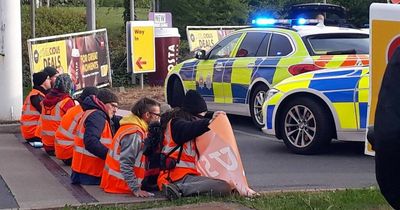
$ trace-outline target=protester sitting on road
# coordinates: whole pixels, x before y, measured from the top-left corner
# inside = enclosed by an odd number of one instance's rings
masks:
[[[108,89],[101,89],[96,96],[92,95],[85,98],[82,105],[84,112],[80,120],[76,130],[76,134],[74,140],[74,147],[72,164],[71,166],[72,170],[71,179],[73,184],[95,185],[99,185],[104,167],[106,156],[114,134],[110,122],[118,107],[118,97]]]
[[[76,132],[76,128],[81,117],[83,113],[83,110],[81,105],[86,97],[91,95],[95,95],[99,92],[97,87],[87,87],[83,89],[81,95],[77,99],[77,103],[80,103],[68,110],[64,116],[62,117],[60,125],[57,130],[55,134],[55,154],[57,158],[61,160],[67,165],[71,165],[72,161],[73,150],[74,142],[74,137]]]
[[[68,74],[60,74],[57,78],[54,86],[48,94],[47,94],[42,102],[42,110],[40,118],[41,126],[38,127],[36,134],[40,132],[40,136],[42,140],[44,149],[49,155],[54,156],[54,147],[55,133],[59,126],[62,118],[69,109],[75,106],[75,104],[70,94],[72,86],[72,81]]]
[[[161,171],[158,180],[158,187],[164,191],[166,197],[171,200],[189,196],[205,194],[220,196],[229,194],[231,190],[230,184],[222,180],[201,176],[196,167],[196,163],[198,157],[195,138],[203,134],[209,130],[208,125],[219,115],[224,115],[224,112],[215,112],[211,120],[204,118],[207,111],[207,106],[203,98],[195,90],[189,90],[184,97],[182,108],[170,115],[171,120],[164,120],[167,124],[164,137],[161,161],[163,171]]]
[[[121,126],[114,137],[107,155],[104,168],[100,187],[106,192],[111,193],[123,193],[132,194],[137,197],[146,197],[153,196],[154,194],[141,190],[141,183],[144,178],[146,161],[143,155],[144,141],[148,132],[148,125],[152,122],[160,121],[160,103],[152,99],[146,97],[137,101],[133,106],[131,110],[131,114],[124,116],[120,122]]]
[[[46,67],[42,70],[47,73],[50,78],[51,83],[51,87],[54,87],[56,80],[56,78],[61,74],[57,71],[58,70],[50,66]]]
[[[35,131],[37,127],[41,112],[42,107],[41,107],[40,103],[44,98],[50,88],[51,88],[50,79],[47,73],[42,71],[42,72],[35,73],[32,75],[33,81],[33,88],[25,99],[24,104],[22,109],[22,113],[20,121],[22,126],[20,126],[22,135],[25,140],[29,142],[41,142],[41,138],[35,135]]]

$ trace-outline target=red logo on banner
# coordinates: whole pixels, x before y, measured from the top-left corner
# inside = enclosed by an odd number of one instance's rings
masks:
[[[397,37],[389,44],[387,54],[387,62],[389,62],[393,55],[395,51],[399,46],[400,48],[400,36]],[[400,3],[400,0],[398,0],[399,1]]]
[[[395,4],[400,3],[400,0],[392,0],[392,3]]]

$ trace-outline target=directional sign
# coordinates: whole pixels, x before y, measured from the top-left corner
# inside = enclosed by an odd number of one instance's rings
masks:
[[[154,21],[130,21],[127,26],[129,35],[128,46],[128,51],[130,48],[130,53],[128,53],[129,58],[131,67],[134,73],[140,73],[155,72],[155,49],[154,26]]]

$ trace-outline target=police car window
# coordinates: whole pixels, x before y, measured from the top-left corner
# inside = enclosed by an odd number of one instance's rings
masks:
[[[311,55],[330,55],[353,54],[369,54],[369,36],[366,34],[324,34],[320,35],[315,35],[307,37],[306,40],[307,40],[306,45]]]
[[[273,34],[271,39],[270,46],[268,54],[268,56],[285,56],[289,54],[293,51],[293,48],[290,41],[286,36],[279,34]]]
[[[237,42],[242,34],[243,33],[237,33],[226,38],[216,45],[214,47],[211,51],[209,55],[209,59],[225,58],[229,57],[234,48],[235,47]]]
[[[263,32],[248,32],[245,37],[240,46],[236,54],[236,57],[256,57],[259,51],[264,51],[265,53],[265,54],[264,54],[260,56],[266,56],[266,43],[268,43],[269,42],[264,42],[264,46],[262,45],[264,40],[267,35],[267,33]]]

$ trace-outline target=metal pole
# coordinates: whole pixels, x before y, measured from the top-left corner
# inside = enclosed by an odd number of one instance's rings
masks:
[[[95,8],[95,0],[87,0],[86,11],[87,31],[88,30],[94,30],[96,29],[96,25]]]
[[[133,21],[134,21],[134,8],[135,8],[134,4],[134,0],[130,0],[130,20]],[[135,86],[136,82],[136,76],[133,72],[133,71],[132,69],[131,80],[132,84],[134,84]],[[132,62],[133,63],[134,63],[133,59]]]
[[[159,12],[160,11],[160,7],[159,9],[160,5],[160,0],[156,0],[156,11]]]
[[[31,34],[32,38],[35,38],[35,14],[36,4],[36,0],[31,0],[31,17],[30,15],[31,19]]]
[[[0,120],[6,121],[19,120],[22,107],[23,93],[22,59],[21,24],[21,1],[10,0],[8,1],[0,0],[0,24],[6,27],[1,29],[2,31],[1,36],[4,36],[0,40],[4,40],[4,56],[0,56],[0,67],[1,71],[0,84],[0,90],[2,90],[2,101],[0,104]]]

